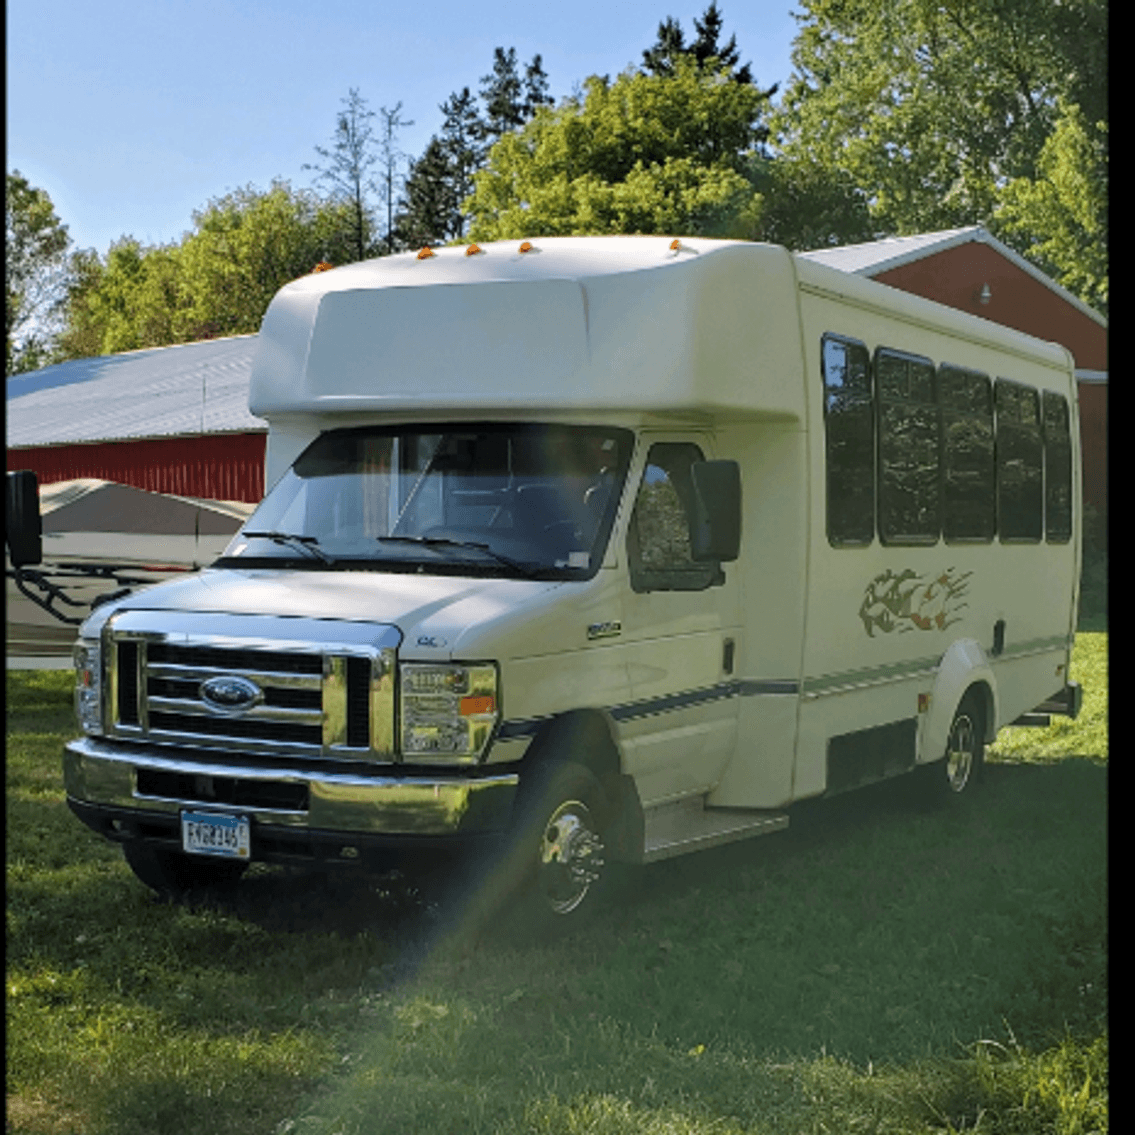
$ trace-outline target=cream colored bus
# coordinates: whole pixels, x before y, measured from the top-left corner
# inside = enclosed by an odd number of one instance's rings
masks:
[[[251,860],[405,866],[441,849],[506,849],[530,900],[556,922],[588,910],[612,860],[650,861],[786,826],[793,802],[908,773],[949,802],[975,787],[985,746],[1005,724],[1079,709],[1068,669],[1078,599],[1080,468],[1072,361],[1065,349],[757,243],[626,237],[538,239],[399,255],[316,274],[282,288],[265,316],[253,368],[250,411],[270,421],[266,498],[214,564],[199,574],[104,603],[83,626],[76,652],[81,739],[66,746],[65,777],[72,810],[123,849],[140,879],[160,889],[235,878]]]

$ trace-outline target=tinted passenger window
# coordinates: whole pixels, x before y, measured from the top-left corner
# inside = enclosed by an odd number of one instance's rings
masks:
[[[826,335],[822,342],[822,360],[826,438],[827,528],[829,541],[834,545],[867,544],[873,540],[875,524],[874,484],[874,421],[868,351],[862,343]]]
[[[922,544],[936,542],[941,526],[939,476],[940,453],[938,408],[936,403],[934,366],[929,360],[880,348],[875,355],[876,379],[879,407],[879,524],[881,540],[894,544]]]
[[[1059,394],[1044,391],[1042,404],[1043,412],[1045,507],[1046,539],[1050,542],[1067,542],[1072,536],[1072,455],[1070,435],[1069,409],[1066,400]]]
[[[1042,535],[1043,519],[1042,445],[1037,391],[999,378],[996,384],[997,471],[999,528],[1002,541],[1020,540],[1039,541]]]
[[[719,565],[694,562],[691,555],[690,530],[690,505],[693,495],[691,464],[705,460],[699,447],[690,443],[656,443],[651,447],[628,532],[628,546],[631,583],[634,591],[667,590],[703,590],[720,578]]]
[[[937,375],[943,434],[943,530],[946,541],[991,541],[995,532],[996,520],[994,427],[990,380],[986,375],[942,364]]]

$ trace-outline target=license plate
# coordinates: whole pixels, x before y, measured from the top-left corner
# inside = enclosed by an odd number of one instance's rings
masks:
[[[248,860],[250,856],[250,824],[246,816],[184,811],[181,814],[181,823],[183,850],[191,854],[206,855]]]

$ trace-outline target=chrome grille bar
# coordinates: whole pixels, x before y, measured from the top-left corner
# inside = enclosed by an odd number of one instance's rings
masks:
[[[275,721],[285,723],[321,726],[325,712],[319,709],[300,709],[270,706],[261,704],[241,713],[238,718],[234,715],[232,720],[251,721]],[[164,697],[150,695],[147,700],[150,713],[161,712],[205,717],[221,721],[227,720],[223,714],[219,716],[201,700]]]

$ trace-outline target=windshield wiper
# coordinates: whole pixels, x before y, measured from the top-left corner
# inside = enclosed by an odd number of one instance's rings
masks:
[[[428,547],[445,547],[466,548],[485,553],[500,563],[527,578],[536,578],[538,570],[543,570],[543,566],[522,563],[492,549],[487,543],[458,540],[447,537],[429,537],[417,535],[389,535],[376,537],[379,542],[397,542],[424,545]]]
[[[264,538],[269,539],[279,544],[291,543],[310,553],[318,559],[327,564],[331,564],[333,560],[318,547],[318,540],[315,536],[288,533],[277,531],[245,531],[241,535],[248,538]]]

